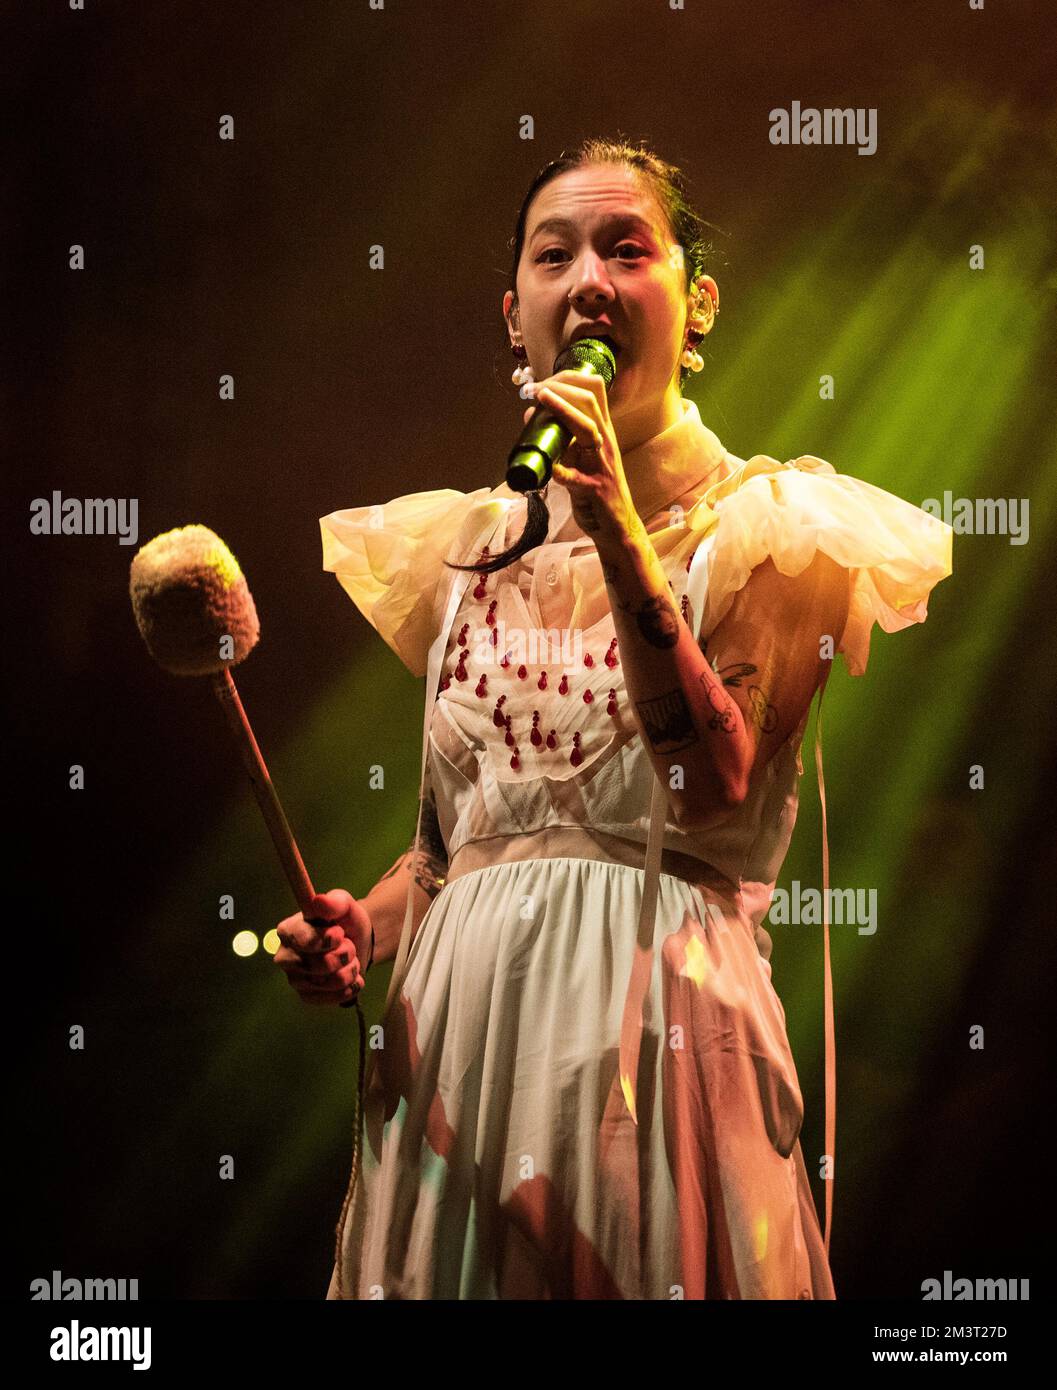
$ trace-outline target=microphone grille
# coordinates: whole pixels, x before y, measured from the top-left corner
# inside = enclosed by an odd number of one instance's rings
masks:
[[[589,338],[581,339],[571,344],[559,354],[554,365],[554,372],[586,367],[602,378],[607,388],[611,385],[616,376],[616,358],[612,346],[603,338]]]

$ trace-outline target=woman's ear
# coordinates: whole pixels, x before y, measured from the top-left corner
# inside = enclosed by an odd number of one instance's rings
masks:
[[[715,312],[718,312],[719,306],[719,290],[718,285],[714,278],[708,275],[700,275],[695,282],[695,285],[702,287],[713,302]]]
[[[518,311],[513,292],[508,289],[503,296],[502,306],[504,317],[512,337],[520,334],[520,327]]]

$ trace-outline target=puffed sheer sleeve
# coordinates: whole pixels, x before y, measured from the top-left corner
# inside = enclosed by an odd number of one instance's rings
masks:
[[[709,634],[729,610],[734,594],[743,587],[753,569],[770,556],[779,572],[793,577],[802,572],[820,550],[850,572],[850,603],[848,621],[838,646],[850,675],[865,674],[874,623],[889,633],[926,620],[928,596],[934,586],[952,572],[952,527],[918,507],[864,480],[837,473],[828,462],[807,454],[785,464],[760,454],[745,463],[743,476],[732,478],[733,490],[711,503],[719,521],[709,556],[702,631]]]
[[[454,574],[443,562],[470,563],[474,554],[448,554],[457,540],[474,536],[473,518],[493,493],[486,486],[468,494],[447,488],[410,494],[386,502],[335,511],[320,519],[324,570],[333,572],[358,609],[415,676],[425,676],[429,649],[436,635],[438,592],[443,578]]]

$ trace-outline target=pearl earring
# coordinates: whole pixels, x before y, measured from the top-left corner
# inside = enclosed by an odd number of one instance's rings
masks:
[[[519,364],[515,369],[511,378],[513,384],[519,387],[535,380],[532,369],[527,360],[527,351],[522,343],[513,343],[512,351]]]

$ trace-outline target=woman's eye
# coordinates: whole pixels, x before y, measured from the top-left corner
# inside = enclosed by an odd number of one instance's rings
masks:
[[[613,254],[617,255],[619,259],[629,259],[623,256],[617,254],[626,250],[633,252],[638,259],[645,256],[649,253],[643,248],[635,243],[625,242],[614,248]],[[548,261],[549,257],[556,255],[562,256],[566,254],[562,248],[553,247],[546,250],[537,257],[537,261],[541,263],[558,264],[554,261]]]

